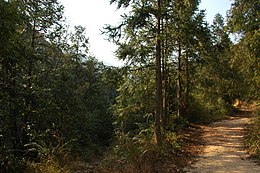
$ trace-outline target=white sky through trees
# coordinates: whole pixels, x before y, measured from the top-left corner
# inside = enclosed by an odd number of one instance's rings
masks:
[[[108,65],[113,65],[117,66],[121,64],[114,55],[114,51],[116,50],[116,46],[106,40],[106,36],[101,34],[101,30],[106,24],[117,25],[120,21],[120,15],[124,13],[124,9],[117,10],[115,5],[110,5],[109,0],[60,0],[61,4],[63,4],[65,8],[65,15],[72,26],[77,25],[81,25],[86,28],[86,36],[89,37],[90,47],[90,53],[94,55],[98,59]],[[207,18],[206,19],[211,24],[215,14],[220,13],[224,17],[226,17],[226,13],[231,7],[232,0],[201,0],[200,9],[206,9]]]

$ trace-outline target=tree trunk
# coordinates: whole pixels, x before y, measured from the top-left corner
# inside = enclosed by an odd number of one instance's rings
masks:
[[[169,104],[168,94],[169,88],[168,83],[169,85],[168,72],[169,72],[168,69],[167,61],[168,55],[168,49],[167,32],[167,19],[166,19],[164,24],[164,20],[162,20],[162,24],[161,33],[165,34],[164,35],[164,39],[162,41],[162,78],[162,95],[163,99],[162,100],[163,104],[162,111],[162,128],[165,129],[167,125],[168,120]]]
[[[178,63],[177,72],[177,115],[178,117],[182,116],[182,90],[181,75],[181,48],[180,41],[177,42],[179,42],[178,45],[178,61],[177,65]]]
[[[156,101],[155,120],[155,127],[154,131],[155,137],[155,141],[157,145],[161,145],[162,141],[161,130],[161,124],[160,119],[162,115],[162,86],[161,67],[161,40],[160,36],[161,30],[161,21],[160,14],[161,4],[161,0],[158,0],[157,2],[159,14],[156,18],[157,22],[156,31]]]
[[[185,59],[186,63],[185,65],[186,67],[186,71],[185,69],[186,73],[186,81],[185,96],[185,110],[186,116],[188,119],[188,115],[187,115],[189,108],[189,81],[190,83],[189,78],[189,57],[188,48],[186,48],[186,55]]]
[[[168,20],[166,17],[165,24],[165,41],[164,54],[165,58],[164,59],[165,63],[164,61],[165,67],[165,75],[164,73],[165,83],[164,93],[165,101],[165,119],[166,125],[168,124],[169,120],[169,90],[170,86],[169,88],[170,80],[169,75],[168,58],[169,55],[168,50],[168,32],[169,34],[168,29]]]
[[[162,111],[162,118],[161,116],[162,124],[162,128],[165,129],[166,127],[166,62],[165,45],[165,39],[163,39],[162,42],[162,62],[161,60],[162,64],[162,100],[163,104]],[[164,24],[162,19],[162,25],[161,32],[164,33]]]

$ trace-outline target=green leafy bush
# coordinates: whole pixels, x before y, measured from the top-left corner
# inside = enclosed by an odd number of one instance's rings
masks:
[[[126,169],[126,165],[131,165],[133,168],[136,167],[138,158],[141,153],[141,148],[137,144],[135,140],[129,133],[125,134],[125,133],[118,132],[116,133],[117,139],[114,144],[110,146],[110,148],[106,154],[104,155],[106,156],[104,160],[103,161],[103,165],[102,165],[105,169],[109,169],[112,172],[116,170],[124,171],[122,170]]]
[[[259,133],[260,125],[260,107],[258,107],[254,112],[254,113],[256,117],[252,120],[251,121],[247,129],[247,133],[245,141],[245,145],[247,146],[249,150],[249,154],[253,156],[254,156],[260,160],[260,131]]]
[[[224,101],[225,100],[219,97],[220,96],[213,95],[209,95],[201,93],[194,93],[193,96],[192,101],[190,106],[190,110],[189,114],[190,114],[189,118],[190,122],[208,123],[224,119],[232,113],[232,106]]]

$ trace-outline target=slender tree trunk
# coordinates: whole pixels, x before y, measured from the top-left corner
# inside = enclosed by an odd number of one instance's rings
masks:
[[[169,97],[170,85],[169,70],[169,68],[170,67],[166,66],[166,79],[165,86],[166,84],[165,89],[165,101],[166,107],[165,114],[166,120],[166,124],[169,124],[169,112],[170,108],[169,99],[170,101]],[[166,62],[167,64],[167,61]]]
[[[159,13],[159,14],[156,18],[157,22],[156,27],[156,102],[155,121],[155,127],[154,131],[155,135],[155,141],[157,145],[161,145],[162,141],[161,128],[161,124],[160,119],[162,115],[162,86],[161,67],[161,40],[160,36],[161,32],[161,20],[160,15],[161,4],[161,0],[157,0],[157,5]]]
[[[32,83],[31,79],[32,75],[33,65],[33,57],[30,57],[29,62],[29,66],[28,75],[29,79],[28,86],[31,87]],[[35,41],[36,27],[35,29],[36,25],[34,20],[32,32],[32,36],[31,47],[34,52],[35,49]]]
[[[179,42],[178,45],[178,60],[177,75],[177,103],[178,101],[177,106],[177,115],[178,117],[182,116],[182,90],[181,75],[181,49],[180,41],[177,42]]]
[[[166,17],[165,24],[165,42],[164,53],[165,59],[164,57],[165,71],[164,77],[165,79],[165,88],[164,92],[165,102],[165,116],[166,126],[169,121],[169,82],[170,84],[169,79],[169,75],[168,58],[168,45],[169,47],[168,42],[168,20]]]
[[[189,55],[188,48],[186,48],[186,55],[185,59],[186,65],[185,63],[186,67],[186,71],[185,69],[186,73],[186,81],[185,96],[185,111],[187,117],[189,115],[187,115],[189,108],[189,86],[190,88],[189,84],[190,80],[189,82]]]
[[[162,42],[162,94],[163,100],[162,117],[162,128],[165,129],[167,125],[168,120],[166,119],[168,118],[169,106],[168,93],[169,89],[168,84],[169,84],[168,80],[168,67],[167,63],[168,53],[168,49],[167,32],[167,18],[164,22],[164,20],[162,20],[162,29],[161,33],[165,34],[164,35],[164,38]]]
[[[162,118],[161,116],[162,124],[162,128],[165,129],[166,127],[166,62],[165,45],[165,39],[163,39],[162,42],[162,62],[161,60],[162,64],[162,100],[163,104],[162,111]],[[162,33],[166,32],[163,30],[165,29],[164,26],[163,19],[162,22],[162,26],[161,31]]]

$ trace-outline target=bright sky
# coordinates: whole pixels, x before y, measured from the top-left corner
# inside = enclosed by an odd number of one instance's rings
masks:
[[[86,28],[87,37],[89,37],[90,45],[90,53],[94,55],[98,59],[108,65],[113,65],[117,66],[121,64],[114,55],[114,51],[116,50],[116,46],[106,40],[106,36],[101,34],[101,30],[106,24],[110,24],[115,25],[120,22],[120,15],[124,13],[124,10],[116,10],[116,5],[110,5],[109,2],[111,0],[60,0],[61,4],[63,4],[65,8],[65,15],[69,21],[72,26],[77,25],[81,25]],[[219,13],[226,17],[226,11],[230,9],[231,4],[232,0],[201,0],[200,9],[206,9],[207,17],[207,22],[211,23],[215,15],[215,14]]]

